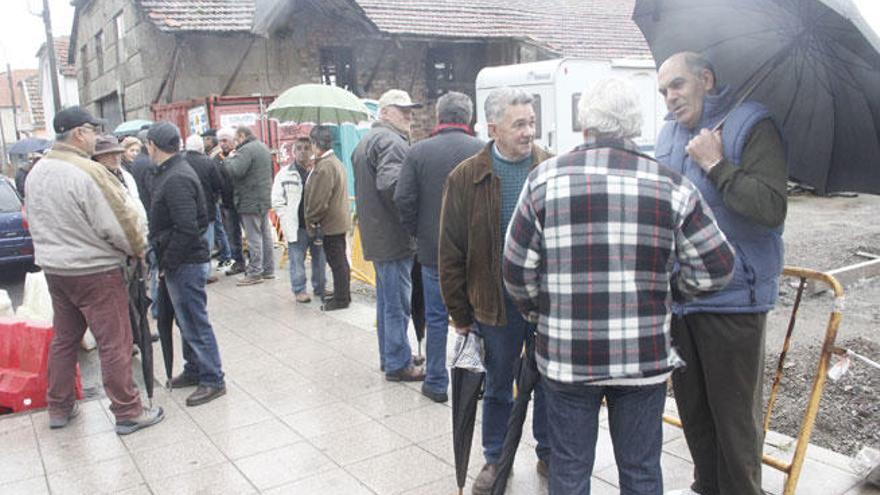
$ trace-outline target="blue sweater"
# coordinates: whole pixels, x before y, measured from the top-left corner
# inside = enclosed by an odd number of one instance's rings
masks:
[[[505,235],[524,184],[529,175],[532,158],[531,153],[520,161],[512,162],[500,156],[496,146],[492,145],[493,172],[501,181],[501,228],[502,236]]]

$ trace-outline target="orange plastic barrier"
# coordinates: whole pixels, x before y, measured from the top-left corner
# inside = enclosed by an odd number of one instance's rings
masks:
[[[46,407],[46,394],[48,386],[48,362],[49,346],[55,332],[51,324],[10,318],[0,318],[0,409],[15,412]],[[76,392],[78,400],[83,398],[83,391],[79,366],[76,367]]]

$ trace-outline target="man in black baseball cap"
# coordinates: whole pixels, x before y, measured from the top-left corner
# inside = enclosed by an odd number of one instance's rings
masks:
[[[96,118],[87,111],[78,106],[74,106],[62,110],[56,114],[53,120],[53,126],[56,133],[56,141],[66,142],[90,155],[94,153],[96,140],[100,132],[100,128],[105,123],[101,120]]]

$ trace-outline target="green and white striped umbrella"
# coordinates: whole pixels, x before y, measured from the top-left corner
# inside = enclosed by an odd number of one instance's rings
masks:
[[[361,121],[369,120],[369,110],[356,95],[340,87],[318,84],[303,84],[292,87],[280,95],[267,109],[268,117],[284,122],[327,124],[357,123]]]

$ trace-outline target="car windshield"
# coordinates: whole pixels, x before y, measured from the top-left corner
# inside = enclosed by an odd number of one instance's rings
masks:
[[[21,203],[16,192],[10,184],[1,177],[0,178],[0,212],[17,212],[21,210]]]

